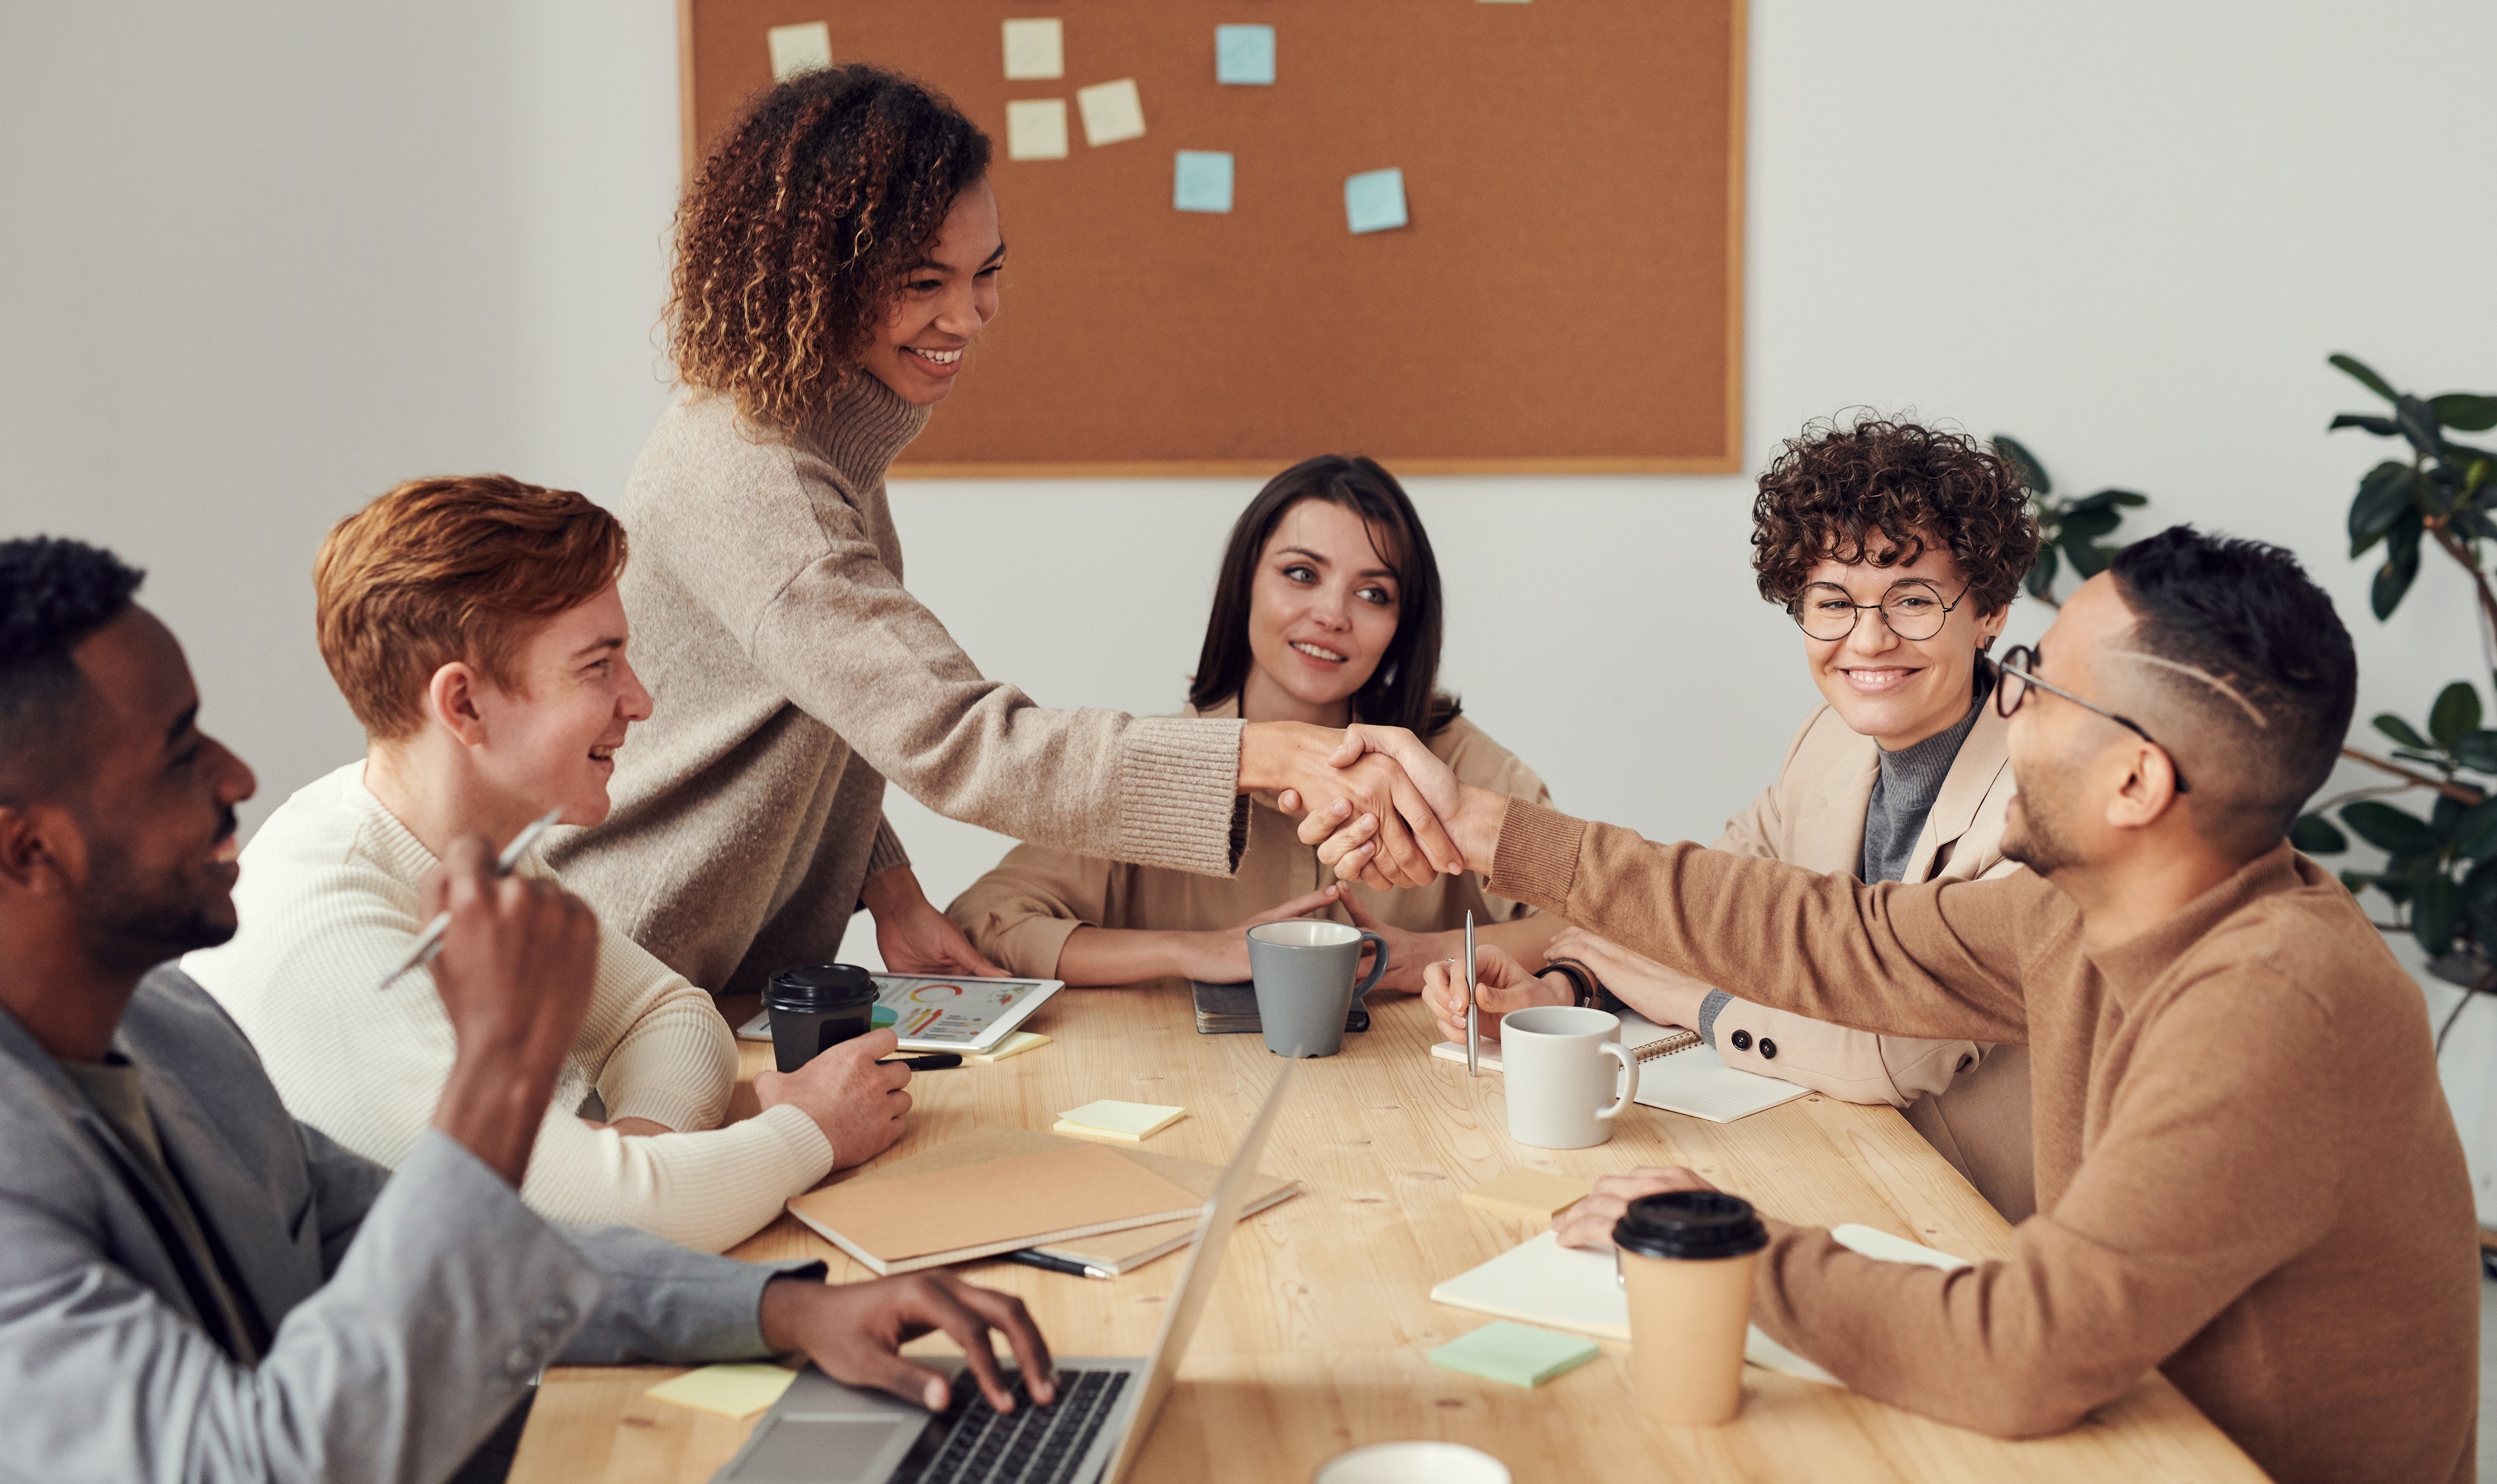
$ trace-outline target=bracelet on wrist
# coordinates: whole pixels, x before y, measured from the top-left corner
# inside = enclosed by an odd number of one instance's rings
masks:
[[[1573,990],[1573,1003],[1581,1007],[1598,1009],[1617,1014],[1626,1008],[1625,1003],[1602,985],[1592,969],[1581,961],[1565,958],[1550,961],[1542,973],[1559,973],[1568,980]]]

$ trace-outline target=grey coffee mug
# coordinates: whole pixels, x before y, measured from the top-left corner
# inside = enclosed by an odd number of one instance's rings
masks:
[[[1247,931],[1248,947],[1262,1033],[1268,1050],[1277,1055],[1301,1058],[1332,1056],[1342,1049],[1347,1016],[1354,1001],[1374,987],[1388,966],[1388,947],[1382,936],[1330,921],[1299,920],[1262,925]],[[1375,945],[1376,959],[1369,975],[1355,986],[1363,943]]]

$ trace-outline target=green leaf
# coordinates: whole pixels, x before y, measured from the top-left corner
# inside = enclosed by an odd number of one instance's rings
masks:
[[[2497,856],[2497,800],[2486,800],[2462,811],[2451,836],[2456,852],[2475,861],[2484,861]]]
[[[2429,732],[2439,746],[2449,748],[2464,734],[2478,729],[2481,718],[2481,704],[2475,687],[2467,680],[2453,681],[2440,693],[2429,713]]]
[[[2345,354],[2335,353],[2328,358],[2328,363],[2375,392],[2388,402],[2397,401],[2399,395],[2376,372],[2355,359]]]
[[[2026,488],[2037,495],[2044,496],[2052,494],[2051,481],[2042,465],[2025,446],[2009,435],[1997,433],[1992,440],[1997,452],[2013,465]]]
[[[2431,827],[2442,840],[2450,842],[2466,807],[2462,802],[2440,791],[2433,801],[2430,817]]]
[[[2293,823],[2289,835],[2290,841],[2297,849],[2311,856],[2343,853],[2350,847],[2345,834],[2323,813],[2311,813],[2302,816]]]
[[[2137,492],[2119,489],[2103,491],[2113,497],[2113,502],[2117,505],[2127,507],[2137,507],[2146,506],[2149,501],[2148,496]]]
[[[2413,505],[2415,472],[2409,464],[2388,460],[2380,463],[2363,478],[2349,512],[2348,528],[2354,544],[2382,535]],[[2363,549],[2354,546],[2354,555]]]
[[[2455,885],[2450,876],[2439,874],[2418,882],[2411,910],[2412,932],[2422,949],[2431,959],[2441,956],[2451,949],[2458,911]]]
[[[2497,774],[2497,731],[2477,730],[2467,732],[2452,742],[2450,748],[2454,758],[2462,767],[2484,774]]]
[[[2433,744],[2423,738],[2404,719],[2393,713],[2379,713],[2370,723],[2383,735],[2403,745],[2425,749]]]
[[[2107,549],[2094,545],[2085,540],[2076,540],[2068,535],[2060,541],[2065,559],[2078,577],[2085,581],[2104,570],[2111,558]]]
[[[2077,508],[2066,514],[2059,531],[2059,541],[2068,544],[2075,539],[2092,541],[2110,533],[2122,522],[2121,512],[2100,506],[2094,509]]]
[[[2404,394],[2396,402],[2396,419],[2404,435],[2422,458],[2435,458],[2443,443],[2437,416],[2433,408],[2421,398]]]
[[[2394,436],[2400,433],[2400,426],[2392,419],[2374,415],[2342,414],[2334,416],[2326,431],[2352,426],[2356,426],[2380,436]]]
[[[2478,913],[2497,912],[2497,865],[2484,861],[2470,869],[2461,882],[2460,899],[2465,909]]]
[[[2429,403],[2444,426],[2462,431],[2482,431],[2497,426],[2497,395],[2455,393],[2448,393],[2429,399]]]
[[[2419,544],[2422,524],[2417,510],[2406,511],[2386,536],[2386,557],[2371,584],[2371,609],[2380,619],[2387,618],[2395,610],[2418,575],[2419,563]]]
[[[2026,586],[2031,596],[2043,599],[2050,593],[2058,569],[2058,554],[2053,545],[2043,545],[2026,579]]]
[[[2430,825],[2415,815],[2379,801],[2368,800],[2349,805],[2342,811],[2342,821],[2368,842],[2397,858],[2432,854],[2440,850],[2443,842]]]

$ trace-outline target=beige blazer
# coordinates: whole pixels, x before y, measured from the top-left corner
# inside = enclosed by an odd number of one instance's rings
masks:
[[[1880,1035],[1738,1000],[1723,1007],[1712,1026],[1718,1052],[1728,1065],[1782,1078],[1848,1101],[1890,1103],[2007,1217],[2015,1223],[2035,1212],[2029,1058],[2026,1046]],[[1860,868],[1866,812],[1878,772],[1878,742],[1854,732],[1825,704],[1808,716],[1791,741],[1778,778],[1729,824],[1713,848],[1851,875]],[[2024,869],[2000,852],[2007,805],[2015,791],[2007,752],[2007,722],[1988,705],[1957,753],[1906,868],[1906,883],[1998,876]]]
[[[982,952],[1013,974],[1053,978],[1063,944],[1080,926],[1136,930],[1201,931],[1223,928],[1324,885],[1334,877],[1296,835],[1299,822],[1253,794],[1249,803],[1246,844],[1235,875],[1220,877],[1126,863],[1033,844],[1020,844],[951,904],[948,915]],[[1367,913],[1390,926],[1416,932],[1459,928],[1470,909],[1480,922],[1503,921],[1532,912],[1520,903],[1486,896],[1480,874],[1465,873],[1414,888],[1383,893],[1355,883],[1350,889]],[[1505,795],[1549,804],[1549,790],[1531,769],[1461,715],[1430,741],[1431,749],[1463,780]],[[1236,717],[1236,702],[1227,704],[1185,716]],[[1339,903],[1320,915],[1350,921]]]

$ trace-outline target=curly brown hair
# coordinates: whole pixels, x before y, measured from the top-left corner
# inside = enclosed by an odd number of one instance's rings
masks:
[[[800,74],[758,96],[711,152],[680,205],[668,317],[671,357],[683,383],[735,396],[742,414],[759,424],[790,426],[824,405],[850,382],[902,274],[937,233],[959,195],[983,177],[991,160],[990,139],[944,96],[907,78],[869,65],[854,64]]]
[[[1867,413],[1847,426],[1819,420],[1786,442],[1759,478],[1752,541],[1758,591],[1770,602],[1787,606],[1799,595],[1813,567],[1825,558],[1886,567],[1913,563],[1931,543],[1945,548],[1961,566],[1981,613],[1992,614],[2010,602],[2040,550],[2040,538],[2021,474],[1990,447],[1969,436]],[[1886,539],[1886,546],[1869,550],[1875,533]]]

